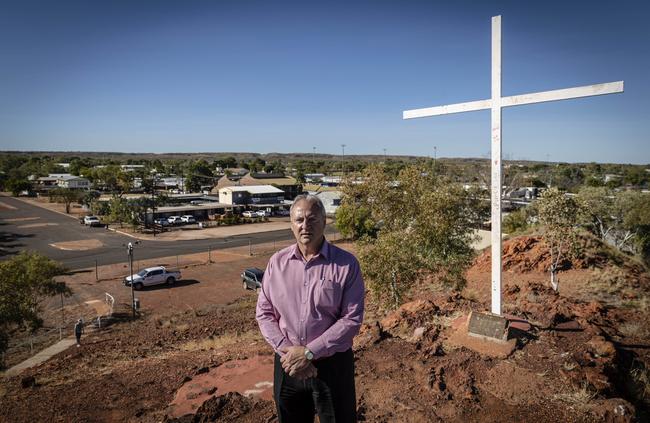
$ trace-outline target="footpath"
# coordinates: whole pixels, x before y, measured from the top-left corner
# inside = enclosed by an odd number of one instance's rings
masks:
[[[73,338],[66,338],[45,349],[26,360],[8,369],[4,374],[5,378],[19,374],[22,371],[40,364],[46,361],[53,356],[67,349],[72,345],[76,344],[76,340]]]

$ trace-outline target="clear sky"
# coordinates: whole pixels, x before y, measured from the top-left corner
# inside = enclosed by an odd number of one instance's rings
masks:
[[[344,143],[346,154],[384,154],[432,156],[435,145],[439,157],[488,157],[490,146],[490,111],[403,121],[402,110],[483,99],[490,97],[490,16],[502,14],[503,96],[621,80],[625,80],[625,94],[507,108],[503,114],[503,158],[579,162],[650,163],[650,4],[646,1],[381,1],[161,1],[56,1],[4,0],[0,12],[0,150],[112,151],[133,152],[203,152],[208,151],[295,152],[339,154]]]

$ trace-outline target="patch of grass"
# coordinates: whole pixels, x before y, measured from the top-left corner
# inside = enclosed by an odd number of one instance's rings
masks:
[[[561,401],[567,404],[571,407],[578,409],[583,409],[587,407],[590,403],[596,396],[596,393],[589,389],[588,385],[584,383],[581,388],[575,390],[562,392],[554,395],[554,399]]]
[[[250,343],[262,340],[261,335],[258,330],[255,330],[242,333],[232,333],[219,336],[212,336],[199,340],[192,340],[180,346],[180,350],[185,351],[201,351],[214,350],[242,343]]]
[[[628,338],[639,339],[646,339],[650,336],[650,332],[648,329],[648,327],[641,322],[637,321],[630,321],[624,323],[619,326],[618,331],[624,336]]]
[[[479,294],[477,290],[470,288],[465,288],[462,293],[462,294],[464,298],[473,302],[478,302]]]

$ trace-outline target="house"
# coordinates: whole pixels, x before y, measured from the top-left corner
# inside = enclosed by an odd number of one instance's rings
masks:
[[[90,181],[83,177],[71,175],[68,175],[57,178],[56,183],[58,187],[73,189],[79,189],[90,190]]]
[[[258,173],[249,173],[235,180],[232,175],[226,175],[220,178],[216,186],[212,191],[220,193],[222,188],[236,186],[256,186],[269,185],[277,188],[284,192],[284,199],[291,200],[302,192],[302,185],[297,182],[295,178],[289,177],[279,174],[265,173],[262,172]]]
[[[219,189],[219,203],[233,205],[247,205],[256,208],[279,205],[283,203],[285,198],[283,190],[270,185],[251,185],[247,186],[232,186]]]

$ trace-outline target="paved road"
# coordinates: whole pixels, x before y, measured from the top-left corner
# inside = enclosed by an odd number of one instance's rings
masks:
[[[71,270],[93,267],[96,259],[99,265],[126,262],[126,243],[135,241],[133,238],[101,228],[90,228],[80,224],[77,219],[33,205],[10,197],[0,196],[0,260],[24,250],[37,251],[64,264]],[[140,241],[135,253],[138,260],[205,252],[210,248],[214,250],[242,246],[286,240],[291,238],[290,230],[283,230],[236,236],[225,239],[211,239],[176,241]],[[104,246],[84,251],[63,250],[50,244],[80,240],[99,240]],[[325,233],[336,233],[335,228],[328,226]]]

